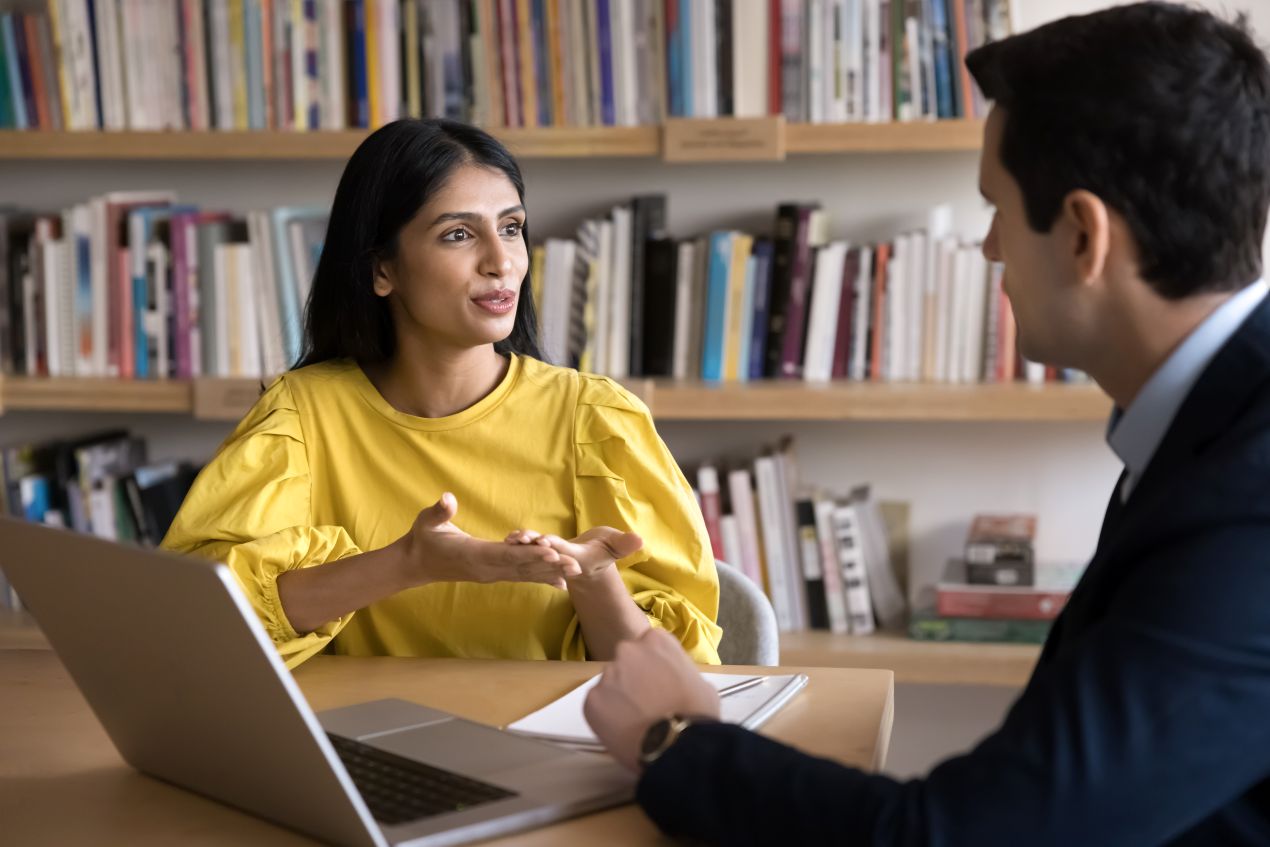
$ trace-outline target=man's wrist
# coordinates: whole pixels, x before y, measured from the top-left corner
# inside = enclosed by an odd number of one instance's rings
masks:
[[[642,738],[637,759],[641,771],[646,770],[677,742],[684,732],[693,726],[719,722],[716,718],[705,715],[693,714],[674,714],[654,722],[646,730]]]

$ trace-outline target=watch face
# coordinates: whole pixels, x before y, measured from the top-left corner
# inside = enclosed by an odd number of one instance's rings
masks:
[[[663,718],[652,724],[646,732],[641,745],[641,756],[647,757],[655,754],[660,751],[666,741],[671,729],[671,719]]]

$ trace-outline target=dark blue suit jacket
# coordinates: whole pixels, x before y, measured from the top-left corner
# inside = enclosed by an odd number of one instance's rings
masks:
[[[1125,505],[1113,494],[1094,556],[1048,639],[1030,681],[999,729],[970,752],[943,762],[924,779],[903,783],[811,757],[730,725],[693,726],[642,776],[637,799],[662,830],[720,844],[965,845],[1115,845],[1270,844],[1270,304],[1261,304],[1215,357],[1186,400]]]

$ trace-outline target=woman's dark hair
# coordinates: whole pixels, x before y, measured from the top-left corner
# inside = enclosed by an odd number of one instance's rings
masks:
[[[1005,110],[1000,161],[1020,186],[1032,230],[1049,232],[1068,193],[1079,188],[1093,192],[1125,219],[1138,249],[1142,277],[1162,296],[1175,299],[1200,293],[1238,289],[1260,276],[1270,193],[1270,63],[1249,35],[1244,19],[1230,24],[1205,11],[1171,3],[1145,2],[1063,19],[976,49],[967,56],[966,65],[985,94]]]
[[[387,301],[373,291],[375,261],[392,259],[397,253],[399,232],[462,165],[473,164],[502,172],[513,184],[523,204],[524,182],[516,161],[500,142],[480,129],[454,121],[405,119],[387,124],[367,137],[349,159],[335,194],[324,243],[305,310],[303,346],[297,368],[341,357],[368,364],[391,358],[396,348],[396,337]],[[528,275],[521,288],[511,335],[495,344],[496,350],[541,359],[535,307]]]

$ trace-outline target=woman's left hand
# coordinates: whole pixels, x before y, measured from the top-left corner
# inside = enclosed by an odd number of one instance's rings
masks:
[[[590,529],[573,539],[567,540],[555,535],[544,535],[532,530],[517,530],[507,536],[506,542],[510,544],[535,544],[552,548],[564,559],[571,559],[579,566],[580,575],[566,578],[566,582],[581,579],[595,578],[617,561],[638,551],[643,545],[642,539],[636,534],[605,526]]]

